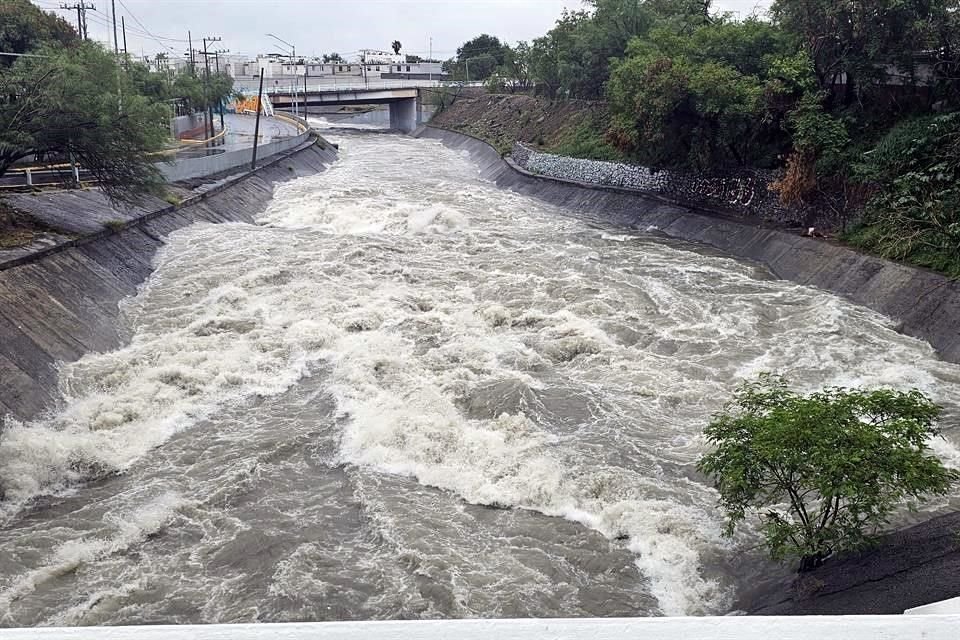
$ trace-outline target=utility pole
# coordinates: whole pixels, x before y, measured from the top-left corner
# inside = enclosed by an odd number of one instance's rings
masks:
[[[194,51],[192,45],[192,40],[191,33],[188,29],[188,42],[191,74],[195,76],[195,68]]]
[[[82,39],[87,39],[86,12],[88,10],[96,10],[94,5],[83,1],[79,1],[71,5],[66,3],[61,3],[59,8],[69,10],[77,10],[78,34]]]
[[[123,46],[124,58],[124,63],[125,67],[129,72],[129,59],[128,55],[126,35],[125,26],[125,20],[124,16],[121,16],[121,23],[123,40],[124,48]]]
[[[433,61],[432,54],[432,35],[429,40],[429,60],[428,64],[431,65],[433,64],[432,59]],[[432,66],[430,66],[429,79],[432,83]]]
[[[264,77],[264,70],[261,66],[260,71],[259,85],[256,116],[253,148],[251,166],[251,171],[256,169],[257,149],[259,138],[259,131],[260,117],[262,109],[263,81]]]
[[[219,53],[229,53],[229,50],[219,50],[212,52],[215,57],[215,67],[217,75],[221,74],[220,73],[219,60]],[[223,101],[221,98],[218,102],[219,111],[221,126],[221,131],[225,130],[224,117],[223,105]]]
[[[119,51],[118,36],[116,20],[115,0],[111,0],[111,7],[112,19],[113,33],[115,49],[115,55],[119,55]]]
[[[210,71],[207,47],[208,42],[217,42],[221,40],[221,37],[203,37],[203,52],[205,63],[205,73],[206,87],[205,96],[207,104],[207,109],[210,126],[210,139],[215,135],[213,120],[213,113],[210,92]]]

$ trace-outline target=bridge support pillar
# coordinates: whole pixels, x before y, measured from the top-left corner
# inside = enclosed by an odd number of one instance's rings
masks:
[[[405,133],[409,133],[415,130],[417,126],[417,98],[408,98],[389,103],[390,128],[401,131]]]

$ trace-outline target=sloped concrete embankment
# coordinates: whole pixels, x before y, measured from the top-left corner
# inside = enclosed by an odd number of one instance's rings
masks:
[[[252,222],[271,200],[274,185],[298,176],[321,172],[336,159],[336,151],[328,145],[308,145],[288,155],[272,158],[255,172],[229,180],[187,200],[180,205],[141,210],[133,217],[112,211],[95,192],[71,192],[18,199],[16,206],[30,213],[30,207],[59,207],[56,213],[66,221],[73,217],[78,221],[98,216],[109,219],[108,225],[98,224],[96,233],[85,233],[0,264],[0,416],[9,415],[26,421],[58,403],[57,363],[75,361],[86,353],[110,350],[120,346],[124,339],[117,321],[119,300],[132,295],[152,271],[152,258],[170,232],[197,222]]]
[[[778,277],[829,291],[895,319],[905,334],[927,340],[945,360],[960,363],[960,284],[941,275],[858,253],[850,249],[823,241],[712,214],[700,213],[636,191],[570,181],[528,173],[500,155],[484,141],[456,132],[429,126],[417,132],[418,137],[438,139],[451,148],[468,151],[483,175],[498,185],[563,207],[573,212],[608,223],[641,229],[653,227],[672,237],[709,245],[735,256],[763,263]]]
[[[485,142],[453,131],[427,127],[417,132],[417,136],[439,140],[449,147],[469,152],[484,176],[502,187],[549,202],[590,220],[640,229],[654,227],[673,237],[706,244],[739,257],[761,262],[780,278],[825,289],[899,320],[905,333],[929,341],[947,361],[960,362],[960,285],[942,276],[868,256],[821,241],[701,213],[628,190],[572,182],[529,174],[506,159]],[[741,595],[736,608],[757,615],[800,615],[895,614],[912,607],[960,595],[958,572],[960,565],[960,514],[949,514],[886,536],[876,550],[835,559],[824,566],[787,584],[775,579]]]

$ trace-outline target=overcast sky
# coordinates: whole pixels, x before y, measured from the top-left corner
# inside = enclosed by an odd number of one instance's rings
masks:
[[[360,48],[388,50],[393,39],[401,40],[405,53],[427,56],[432,36],[434,57],[444,59],[453,56],[461,43],[481,33],[488,33],[512,43],[537,37],[548,31],[565,8],[582,9],[580,0],[115,0],[118,29],[121,15],[126,20],[128,49],[132,55],[151,55],[159,51],[180,55],[187,50],[187,31],[191,32],[195,49],[202,47],[201,39],[206,36],[220,36],[223,41],[209,46],[245,54],[276,51],[278,43],[264,34],[271,33],[296,46],[297,54],[310,56],[335,51],[351,58]],[[88,12],[88,28],[92,38],[112,43],[112,31],[109,26],[111,0],[92,0],[97,12]],[[715,8],[748,13],[769,4],[769,0],[714,0]],[[59,9],[60,0],[32,0],[38,5],[76,23],[76,12]]]

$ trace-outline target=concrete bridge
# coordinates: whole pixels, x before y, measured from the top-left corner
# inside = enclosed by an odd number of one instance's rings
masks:
[[[269,92],[270,99],[275,109],[292,109],[296,103],[302,116],[310,107],[329,106],[376,105],[389,105],[390,127],[406,133],[412,132],[422,121],[422,105],[420,89],[415,87],[401,88],[367,88],[359,86],[351,88],[309,88],[306,94],[302,91],[295,93],[291,90],[277,89]]]

